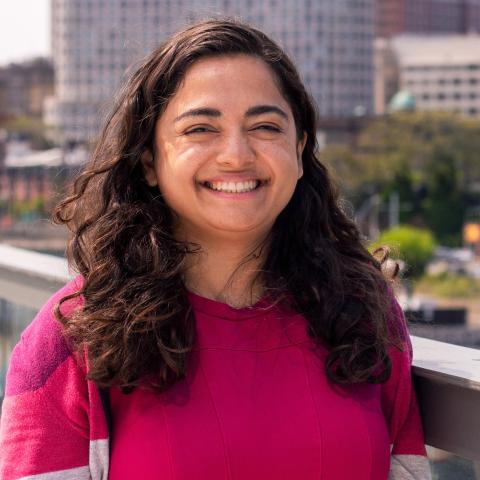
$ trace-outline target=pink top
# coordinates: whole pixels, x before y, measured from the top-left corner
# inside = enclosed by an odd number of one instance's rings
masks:
[[[131,395],[123,395],[116,390],[111,396],[114,420],[110,480],[125,480],[134,478],[179,480],[196,479],[277,479],[386,480],[389,472],[391,442],[396,453],[425,455],[416,404],[409,405],[412,397],[409,353],[393,352],[395,361],[392,379],[386,386],[372,385],[333,387],[326,379],[324,364],[327,351],[314,344],[307,334],[305,318],[293,312],[261,302],[252,308],[234,309],[218,302],[190,294],[190,299],[196,315],[198,337],[187,379],[178,383],[164,395],[157,395],[138,390]]]
[[[191,294],[190,299],[196,316],[198,335],[187,376],[164,394],[154,394],[138,388],[130,395],[123,395],[116,388],[110,391],[113,419],[113,432],[110,452],[108,432],[98,387],[85,379],[86,370],[71,351],[53,314],[53,307],[59,299],[79,287],[73,281],[52,297],[25,332],[12,355],[0,427],[0,479],[7,480],[24,478],[94,480],[148,479],[177,480],[255,479],[392,480],[423,480],[429,478],[419,414],[410,376],[411,350],[407,334],[404,352],[392,348],[393,373],[384,385],[332,386],[326,380],[324,366],[325,350],[317,346],[307,337],[305,318],[287,309],[261,302],[254,307],[236,310],[226,305]],[[403,318],[397,305],[393,320],[404,328]],[[81,302],[69,301],[63,310],[66,315]]]

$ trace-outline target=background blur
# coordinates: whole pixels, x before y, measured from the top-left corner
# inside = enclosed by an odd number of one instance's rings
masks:
[[[480,0],[36,0],[17,0],[0,5],[0,243],[63,256],[67,232],[52,226],[48,220],[52,206],[73,175],[86,162],[115,91],[127,79],[135,63],[171,33],[193,20],[214,15],[230,15],[250,22],[272,35],[290,53],[317,103],[320,117],[318,136],[320,158],[332,168],[347,204],[372,249],[379,245],[389,245],[402,267],[402,279],[396,287],[414,334],[480,349]],[[436,478],[475,478],[473,468],[465,464],[462,476],[447,476],[448,466],[435,472]],[[11,328],[2,356],[6,358],[17,335]],[[31,311],[19,315],[30,319]]]

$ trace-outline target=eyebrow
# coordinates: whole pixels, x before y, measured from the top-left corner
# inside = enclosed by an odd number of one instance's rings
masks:
[[[286,112],[280,108],[276,106],[272,105],[258,105],[248,109],[245,114],[246,117],[256,116],[261,115],[267,113],[275,113],[283,118],[288,121],[288,116]],[[219,110],[211,108],[204,107],[202,108],[196,108],[188,110],[176,117],[174,121],[176,122],[186,117],[208,116],[213,117],[219,117],[223,114]]]
[[[282,117],[288,121],[288,116],[286,112],[280,108],[276,106],[272,105],[258,105],[248,109],[245,115],[246,117],[260,115],[266,113],[275,113]]]

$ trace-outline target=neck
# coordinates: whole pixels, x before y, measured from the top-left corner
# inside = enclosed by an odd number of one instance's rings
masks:
[[[260,269],[265,259],[266,251],[265,242],[258,239],[246,241],[219,238],[211,239],[204,238],[199,241],[189,240],[202,246],[200,252],[188,255],[184,275],[184,279],[187,289],[201,296],[226,303],[235,308],[239,308],[254,304],[261,297],[263,292]]]

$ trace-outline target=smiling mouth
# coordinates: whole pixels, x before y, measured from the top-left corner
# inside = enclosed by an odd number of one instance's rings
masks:
[[[247,193],[255,190],[259,188],[267,183],[266,181],[258,180],[248,180],[250,181],[238,182],[210,182],[208,181],[202,182],[202,185],[210,190],[227,193]]]

